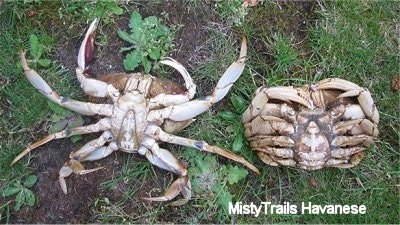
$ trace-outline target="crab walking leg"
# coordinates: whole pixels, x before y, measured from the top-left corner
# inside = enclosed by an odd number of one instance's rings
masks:
[[[112,153],[113,151],[118,149],[116,143],[112,142],[107,146],[104,146],[105,143],[109,142],[113,139],[112,132],[106,131],[97,139],[91,141],[85,144],[85,145],[75,152],[71,152],[70,158],[59,171],[59,180],[62,191],[66,194],[67,192],[67,188],[65,178],[69,176],[73,173],[81,175],[93,172],[103,168],[104,167],[100,167],[92,169],[85,169],[81,162],[84,161],[92,161],[101,159],[106,157]]]
[[[245,129],[245,135],[248,137],[256,135],[273,135],[277,133],[282,135],[286,135],[293,134],[295,131],[295,127],[290,123],[278,117],[268,116],[257,116],[249,123],[244,125]]]
[[[258,150],[257,154],[262,161],[267,164],[273,166],[280,166],[278,165],[289,166],[294,167],[296,164],[297,163],[293,160],[289,158],[285,159],[286,158],[275,157],[275,156],[272,158],[271,159],[272,155],[265,154],[266,151],[258,149],[255,150]]]
[[[100,120],[95,124],[84,126],[71,128],[67,128],[59,132],[54,133],[46,136],[42,139],[30,145],[16,157],[15,157],[11,163],[12,166],[15,163],[27,154],[36,148],[56,139],[60,139],[76,135],[84,134],[93,133],[101,131],[104,131],[111,128],[111,122],[108,118],[104,118]]]
[[[164,132],[161,128],[153,125],[149,125],[146,129],[145,133],[155,139],[174,144],[195,148],[199,150],[214,153],[225,157],[240,163],[244,165],[258,174],[260,173],[258,169],[253,165],[242,157],[239,156],[231,152],[225,150],[216,146],[212,146],[205,142],[177,136]]]
[[[32,85],[47,98],[57,104],[71,110],[84,115],[94,115],[98,114],[100,115],[111,116],[113,109],[114,105],[104,104],[100,104],[88,103],[75,100],[60,96],[54,91],[51,88],[36,71],[32,70],[28,65],[25,57],[25,53],[22,51],[20,51],[20,55],[25,76]]]
[[[343,159],[333,158],[327,161],[326,165],[331,167],[342,168],[349,168],[353,167],[358,164],[359,164],[362,159],[363,159],[364,155],[363,149],[359,149],[362,151],[357,152],[350,157],[350,159]],[[335,151],[334,149],[332,152]]]
[[[184,198],[170,203],[170,205],[174,206],[178,206],[186,204],[190,200],[191,196],[191,186],[187,172],[182,163],[174,156],[168,151],[164,149],[160,148],[154,139],[149,137],[145,137],[142,142],[142,147],[138,150],[139,154],[144,155],[152,164],[157,166],[163,169],[173,172],[179,176],[179,178],[171,184],[169,188],[165,191],[164,195],[159,197],[143,197],[144,200],[153,201],[166,201],[174,199],[181,192]]]
[[[94,37],[95,31],[97,27],[98,19],[96,18],[91,24],[88,29],[83,40],[79,50],[78,57],[78,67],[76,70],[76,74],[78,79],[81,84],[82,89],[89,95],[96,97],[104,97],[108,96],[112,98],[114,102],[117,100],[121,93],[111,84],[95,79],[88,77],[85,73],[86,67],[87,67],[86,63],[92,59],[94,54]]]

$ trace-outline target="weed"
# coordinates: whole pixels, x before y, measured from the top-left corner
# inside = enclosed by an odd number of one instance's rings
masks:
[[[50,134],[64,130],[66,128],[71,128],[81,126],[85,123],[81,115],[77,113],[73,112],[62,107],[60,107],[56,104],[52,102],[48,101],[48,105],[49,107],[53,113],[50,119],[53,124],[51,126],[48,131],[49,135]],[[73,143],[74,143],[81,139],[81,135],[75,135],[70,138]]]
[[[47,67],[50,65],[51,61],[51,60],[46,58],[44,59],[41,58],[41,57],[43,53],[43,45],[39,43],[38,37],[36,35],[32,34],[33,35],[30,35],[29,41],[31,52],[32,57],[33,55],[33,60],[32,60],[36,68],[36,64],[38,64],[43,67]]]
[[[125,69],[131,71],[140,65],[142,65],[146,73],[150,72],[152,65],[152,61],[157,61],[161,58],[166,56],[173,46],[172,42],[175,34],[176,33],[166,26],[160,23],[160,20],[155,16],[150,16],[143,19],[140,13],[136,11],[131,13],[129,24],[130,34],[124,31],[118,31],[118,35],[124,40],[132,44],[132,46],[121,48],[121,52],[130,51],[126,56],[124,63]]]
[[[28,188],[30,188],[36,183],[37,179],[38,178],[34,175],[29,175],[29,177],[28,175],[23,183],[22,183],[18,180],[14,180],[14,182],[10,182],[9,185],[2,189],[2,196],[5,197],[9,197],[16,194],[14,210],[17,211],[24,205],[33,206],[35,203],[36,199],[34,193]]]

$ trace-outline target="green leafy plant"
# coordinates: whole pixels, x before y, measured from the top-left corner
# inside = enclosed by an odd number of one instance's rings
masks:
[[[35,204],[36,200],[35,194],[28,188],[30,188],[36,183],[37,179],[38,178],[34,175],[29,175],[29,177],[28,175],[23,183],[22,184],[20,180],[14,180],[16,181],[10,183],[9,186],[5,187],[2,191],[2,196],[5,197],[9,197],[16,194],[14,210],[17,211],[24,205],[32,206]]]
[[[175,34],[175,32],[168,27],[160,23],[160,20],[155,16],[150,16],[143,19],[141,14],[135,10],[131,15],[129,23],[130,33],[123,31],[118,31],[119,37],[133,45],[127,47],[121,48],[121,52],[130,51],[124,60],[124,66],[126,70],[131,71],[140,65],[144,68],[145,72],[149,72],[152,67],[152,61],[157,61],[161,58],[166,56],[173,46],[172,42]]]
[[[187,153],[191,156],[187,159],[196,166],[189,167],[189,173],[191,176],[192,187],[197,196],[204,195],[212,195],[214,196],[219,207],[221,207],[226,213],[228,210],[228,203],[232,202],[233,196],[230,191],[230,186],[234,185],[247,177],[248,173],[246,169],[236,165],[225,165],[219,166],[217,160],[216,156],[202,153],[203,152],[195,152]]]
[[[65,129],[66,128],[71,128],[84,125],[84,121],[81,115],[61,107],[52,102],[49,101],[48,104],[50,108],[53,112],[53,115],[51,116],[51,120],[53,123],[49,130],[48,129],[48,133],[53,133],[61,131]],[[74,143],[81,139],[81,135],[76,135],[71,137],[71,141]]]
[[[232,150],[236,152],[240,151],[244,145],[245,141],[243,134],[243,127],[237,125],[237,121],[241,121],[241,116],[247,108],[247,104],[241,96],[233,95],[229,98],[233,106],[233,110],[231,111],[225,110],[227,111],[222,111],[217,114],[221,119],[219,120],[225,125],[227,132],[231,132],[230,136],[231,135],[235,137],[234,141],[232,145]]]
[[[41,58],[44,50],[44,46],[39,42],[39,38],[34,34],[32,34],[29,39],[29,43],[31,51],[31,54],[33,58],[34,59],[29,61],[33,61],[36,67],[36,65],[39,64],[40,66],[47,67],[50,65],[51,61],[50,59],[45,58]]]

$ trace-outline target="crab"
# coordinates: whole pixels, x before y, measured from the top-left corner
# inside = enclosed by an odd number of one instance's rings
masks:
[[[284,86],[276,87],[261,87],[257,89],[253,96],[252,102],[243,115],[243,121],[245,128],[245,135],[254,151],[255,150],[262,161],[271,166],[286,166],[295,167],[307,170],[314,170],[328,167],[349,168],[358,164],[364,156],[364,150],[369,147],[378,136],[379,113],[369,91],[349,81],[338,78],[329,78],[312,85],[305,85],[301,87]]]
[[[102,132],[100,137],[87,143],[77,150],[70,153],[69,158],[59,171],[59,182],[62,190],[66,195],[67,187],[65,178],[73,173],[81,175],[93,172],[102,168],[85,169],[82,162],[102,159],[117,150],[129,153],[137,153],[146,157],[150,163],[162,169],[175,173],[178,177],[169,187],[161,197],[143,197],[142,199],[150,201],[170,201],[180,194],[184,197],[169,204],[173,206],[184,205],[191,197],[191,186],[187,170],[177,158],[167,150],[159,147],[159,142],[165,142],[189,147],[208,152],[215,153],[243,164],[254,172],[259,173],[258,169],[242,157],[231,152],[205,142],[178,136],[170,133],[181,130],[194,121],[194,117],[206,111],[215,103],[219,101],[224,97],[243,71],[247,47],[244,37],[242,41],[239,59],[230,65],[220,79],[211,95],[193,100],[196,90],[196,86],[186,69],[178,62],[170,58],[164,59],[161,63],[170,66],[178,71],[182,76],[185,82],[186,91],[178,90],[177,85],[170,81],[164,81],[147,74],[137,73],[128,74],[124,73],[109,75],[100,80],[93,78],[87,74],[87,62],[93,57],[94,45],[94,35],[99,19],[95,19],[91,24],[86,33],[78,54],[78,67],[75,72],[84,92],[90,96],[101,98],[105,97],[111,100],[111,103],[96,103],[79,101],[58,95],[37,72],[29,68],[24,51],[19,51],[25,76],[33,86],[47,98],[61,106],[83,115],[98,115],[103,116],[97,123],[79,127],[70,128],[51,134],[36,142],[31,144],[14,159],[11,164],[16,162],[31,151],[53,140],[83,134]]]

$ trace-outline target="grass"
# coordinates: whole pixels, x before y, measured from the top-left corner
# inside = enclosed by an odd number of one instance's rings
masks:
[[[176,156],[187,163],[193,186],[193,199],[187,205],[177,208],[166,207],[163,203],[154,205],[142,214],[129,213],[132,196],[147,185],[146,181],[151,180],[161,191],[167,188],[171,180],[170,174],[154,168],[145,160],[139,160],[130,155],[125,158],[121,171],[101,187],[105,192],[112,191],[113,186],[123,187],[124,193],[117,201],[103,195],[91,203],[94,213],[92,221],[107,223],[147,222],[152,223],[168,222],[191,223],[397,223],[400,210],[398,198],[400,125],[400,94],[390,91],[392,77],[400,72],[399,38],[398,33],[400,6],[396,2],[354,1],[334,1],[321,4],[307,2],[284,3],[280,1],[265,1],[262,5],[237,14],[238,9],[220,3],[210,6],[220,18],[217,23],[208,24],[209,36],[203,46],[204,51],[211,53],[208,58],[194,63],[196,70],[190,71],[198,87],[199,97],[211,92],[221,74],[236,59],[238,52],[233,46],[238,46],[240,35],[245,34],[248,39],[248,58],[244,72],[224,101],[198,117],[196,122],[178,134],[235,151],[253,163],[263,171],[259,177],[251,173],[234,183],[229,184],[229,174],[241,174],[244,170],[239,165],[217,156],[182,147],[166,145]],[[288,168],[265,166],[257,157],[244,139],[243,129],[239,121],[251,98],[252,93],[260,86],[301,85],[334,76],[347,79],[369,89],[380,112],[380,137],[376,144],[368,150],[365,158],[356,167],[349,169],[338,169],[330,168],[311,172]],[[30,167],[30,158],[26,159],[12,167],[8,167],[10,160],[32,140],[39,138],[38,133],[47,122],[51,113],[47,102],[22,76],[17,53],[19,48],[29,49],[27,42],[30,34],[35,33],[45,48],[45,54],[49,58],[60,45],[57,39],[65,28],[47,29],[40,21],[46,21],[51,18],[58,24],[63,20],[73,28],[65,34],[71,38],[79,38],[78,25],[101,14],[107,16],[110,26],[119,15],[102,4],[98,9],[91,3],[75,2],[62,4],[56,1],[51,3],[57,10],[52,12],[40,1],[32,4],[6,3],[0,8],[1,30],[8,31],[0,33],[0,100],[2,105],[0,127],[0,190],[15,179],[23,180],[35,171]],[[332,204],[348,204],[365,205],[368,209],[366,215],[317,215],[303,214],[291,215],[263,214],[256,218],[250,215],[228,215],[225,199],[258,204],[269,201],[275,204],[289,203],[299,205],[303,202],[323,205]],[[50,68],[37,68],[54,89],[75,98],[82,98],[78,85],[73,78],[73,69],[61,69],[57,62],[52,62]],[[0,201],[0,221],[7,223],[12,212],[13,200]],[[185,7],[203,8],[200,1],[185,1]],[[95,8],[86,14],[70,13],[76,8],[83,11]],[[32,11],[39,14],[34,20],[29,20],[27,14]]]
[[[30,57],[29,52],[28,38],[34,32],[39,38],[40,44],[44,46],[44,54],[48,55],[55,43],[55,39],[45,31],[44,27],[36,26],[35,21],[31,20],[26,20],[26,16],[32,10],[32,5],[18,2],[4,4],[0,10],[1,22],[1,28],[4,32],[0,34],[1,49],[0,50],[0,76],[2,81],[0,91],[0,99],[2,106],[0,126],[1,141],[0,178],[0,191],[17,179],[21,181],[26,177],[33,172],[29,167],[29,159],[27,162],[19,163],[12,167],[9,166],[11,161],[28,143],[33,136],[37,137],[37,133],[41,132],[41,127],[46,125],[50,115],[55,114],[49,108],[48,101],[36,90],[28,82],[21,73],[22,69],[19,63],[18,49],[24,49],[28,51],[28,58]],[[80,95],[78,91],[80,89],[72,81],[71,74],[66,75],[67,71],[55,63],[52,63],[47,69],[31,67],[35,69],[40,69],[41,74],[50,84],[62,94],[71,93],[70,97],[77,97]],[[0,217],[1,221],[8,221],[10,213],[10,206],[15,204],[13,199],[9,199],[5,202],[0,204]]]

